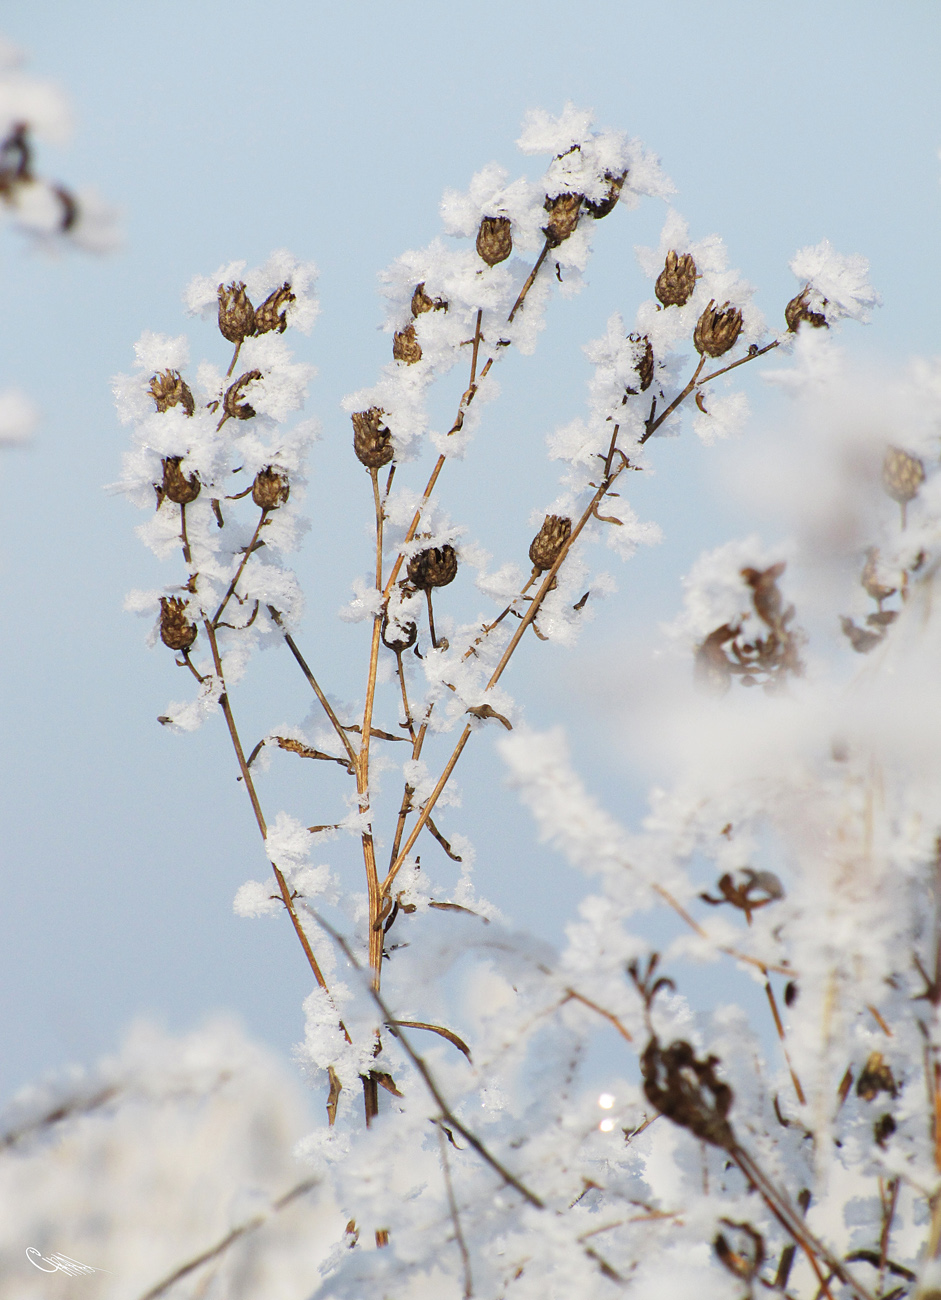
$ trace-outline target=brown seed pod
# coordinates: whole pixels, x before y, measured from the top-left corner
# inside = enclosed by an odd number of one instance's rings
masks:
[[[785,316],[789,332],[796,333],[801,323],[806,321],[812,328],[830,328],[823,313],[811,311],[808,305],[809,287],[805,287],[800,293],[789,301],[785,309]]]
[[[889,496],[901,505],[905,505],[915,497],[925,478],[924,464],[919,459],[898,448],[890,447],[885,454],[882,473],[884,487]]]
[[[257,473],[254,481],[251,494],[254,502],[259,508],[266,510],[273,510],[287,502],[290,491],[290,484],[286,474],[277,470],[271,465]]]
[[[879,553],[878,548],[872,547],[868,550],[865,563],[860,578],[861,585],[872,599],[880,603],[894,594],[898,588],[887,586],[880,580]]]
[[[431,548],[415,555],[409,560],[407,570],[409,582],[415,587],[424,590],[449,585],[457,575],[458,562],[455,550],[451,545],[446,544],[440,547]]]
[[[383,411],[375,406],[366,411],[353,413],[351,417],[354,430],[354,450],[357,457],[363,465],[370,469],[378,469],[389,463],[394,457],[394,447],[391,441],[391,432],[382,421]]]
[[[898,1090],[891,1067],[879,1051],[873,1051],[867,1059],[857,1082],[856,1089],[857,1095],[867,1101],[872,1101],[882,1090],[895,1098]]]
[[[683,306],[688,302],[694,291],[697,277],[697,269],[692,254],[685,253],[679,256],[675,250],[671,250],[667,253],[664,270],[660,274],[656,282],[655,295],[663,306]]]
[[[233,282],[227,286],[219,285],[217,290],[218,296],[218,321],[220,332],[230,342],[238,344],[255,332],[255,314],[254,309],[246,293],[246,285],[242,282]]]
[[[398,654],[410,648],[415,644],[417,637],[417,625],[413,620],[400,624],[389,621],[388,615],[384,615],[380,630],[381,640],[386,647]]]
[[[422,358],[422,349],[417,339],[414,324],[409,324],[405,330],[395,333],[393,339],[393,356],[395,360],[403,362],[408,365],[416,364]]]
[[[698,319],[694,332],[694,344],[697,350],[701,354],[717,358],[728,352],[736,342],[743,326],[742,312],[727,302],[721,308],[717,308],[713,299]]]
[[[157,487],[159,501],[167,498],[176,504],[185,505],[195,500],[200,495],[201,485],[198,475],[194,473],[188,477],[184,475],[180,468],[182,457],[174,456],[162,459],[163,473],[163,483]]]
[[[635,351],[635,368],[640,384],[639,390],[633,387],[628,387],[626,391],[630,394],[636,395],[638,391],[644,392],[651,386],[654,376],[654,354],[652,346],[647,336],[630,335],[629,339],[639,346]]]
[[[530,545],[529,557],[534,569],[541,573],[551,569],[572,532],[572,523],[571,518],[553,515],[547,515],[542,526]]]
[[[255,333],[259,335],[276,330],[282,334],[287,328],[286,313],[282,309],[295,300],[290,283],[286,281],[281,287],[273,291],[268,297],[255,311],[254,315]]]
[[[547,197],[544,204],[545,209],[550,215],[550,220],[543,230],[551,249],[557,247],[574,233],[578,223],[584,196],[580,194],[566,193],[553,197]]]
[[[507,259],[512,253],[511,221],[508,217],[484,217],[481,222],[476,241],[476,249],[480,257],[491,267]]]
[[[585,200],[585,209],[591,217],[597,220],[609,215],[614,209],[618,202],[623,186],[628,174],[627,170],[617,175],[606,171],[604,178],[609,185],[608,191],[604,199],[596,201]]]
[[[227,389],[223,401],[223,409],[227,416],[241,420],[245,420],[255,416],[255,410],[249,403],[239,401],[243,396],[243,391],[249,382],[263,378],[260,370],[254,369],[244,374]]]
[[[417,317],[421,314],[434,310],[448,310],[448,302],[442,299],[433,299],[425,293],[425,285],[423,281],[415,287],[411,301],[411,310],[413,317]]]
[[[178,597],[161,597],[160,634],[162,642],[170,649],[176,651],[188,650],[197,637],[197,625],[186,618],[184,601]]]
[[[187,415],[193,416],[195,408],[195,402],[191,391],[177,370],[167,370],[156,374],[150,379],[149,390],[155,401],[158,412],[163,412],[172,407],[182,405]]]

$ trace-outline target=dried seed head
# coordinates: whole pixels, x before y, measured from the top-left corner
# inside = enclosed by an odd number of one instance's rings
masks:
[[[547,515],[541,528],[531,543],[529,550],[529,557],[535,569],[540,573],[551,569],[572,532],[572,522],[570,518],[553,515]]]
[[[218,321],[220,332],[230,342],[238,344],[255,332],[255,312],[246,292],[246,285],[241,282],[234,282],[226,286],[218,285]]]
[[[566,193],[553,197],[547,196],[544,205],[545,209],[550,215],[550,220],[543,230],[551,249],[557,247],[574,233],[578,223],[584,196],[576,193]]]
[[[163,412],[172,407],[182,405],[188,416],[194,415],[195,402],[191,391],[176,369],[156,373],[150,380],[149,390],[155,401],[158,412]]]
[[[737,340],[743,326],[742,312],[726,302],[722,308],[717,308],[713,299],[700,316],[694,331],[694,344],[698,352],[716,358],[722,356],[732,348]]]
[[[878,548],[872,547],[868,550],[866,560],[860,578],[861,585],[872,599],[880,603],[895,593],[896,587],[886,586],[880,579],[880,558]]]
[[[635,395],[640,391],[645,391],[652,385],[654,374],[654,352],[648,336],[640,336],[633,334],[628,337],[634,343],[642,346],[635,349],[635,368],[640,384],[639,390],[634,387],[627,387],[627,393]]]
[[[393,339],[393,356],[395,360],[403,362],[408,365],[416,364],[422,358],[422,349],[417,339],[414,324],[409,324],[405,330],[395,333]]]
[[[425,292],[425,285],[423,281],[415,287],[411,301],[411,310],[413,318],[432,310],[448,310],[448,302],[442,299],[432,299]]]
[[[162,459],[163,473],[163,482],[158,488],[158,497],[161,501],[165,497],[177,504],[185,505],[195,500],[200,495],[201,485],[198,475],[194,473],[188,477],[184,475],[180,468],[182,458],[177,456]]]
[[[591,217],[597,220],[609,215],[617,205],[623,186],[628,174],[626,170],[617,175],[606,171],[604,179],[609,185],[608,191],[604,199],[597,201],[585,200],[585,208]]]
[[[390,620],[386,614],[382,620],[380,632],[383,644],[388,648],[399,654],[412,647],[417,639],[417,625],[413,620],[400,624]]]
[[[452,545],[446,544],[441,547],[430,548],[417,554],[409,560],[407,571],[409,581],[414,587],[425,590],[448,585],[455,579],[458,569],[458,563],[456,554]]]
[[[679,256],[675,250],[670,250],[667,254],[664,270],[660,273],[655,286],[655,294],[662,305],[667,307],[672,305],[683,306],[688,302],[694,291],[698,272],[692,254],[686,253]]]
[[[254,369],[240,376],[238,380],[233,383],[226,392],[223,401],[223,409],[227,416],[241,420],[245,420],[255,416],[255,410],[249,403],[240,401],[243,396],[243,391],[249,382],[263,378],[260,370]]]
[[[353,413],[351,417],[354,430],[354,450],[357,457],[363,465],[370,469],[378,469],[389,463],[394,457],[394,449],[391,439],[391,432],[382,421],[383,411],[375,406],[366,411]]]
[[[796,333],[801,323],[806,322],[814,328],[829,328],[828,323],[822,313],[813,311],[808,307],[809,288],[805,287],[799,294],[789,301],[785,309],[785,316],[789,332]]]
[[[508,217],[484,217],[481,222],[476,241],[476,248],[480,257],[491,267],[505,260],[511,255],[512,249],[511,222]]]
[[[869,1055],[855,1087],[857,1095],[867,1101],[873,1100],[879,1092],[885,1091],[895,1098],[897,1094],[897,1087],[891,1067],[880,1052],[874,1051]]]
[[[923,462],[900,449],[890,447],[886,453],[882,473],[884,487],[889,496],[901,505],[905,505],[915,497],[925,478]]]
[[[284,504],[288,499],[290,491],[290,484],[286,474],[277,470],[271,465],[257,473],[254,481],[251,494],[254,502],[259,508],[266,510],[273,510]]]
[[[290,283],[286,281],[281,287],[272,292],[264,302],[254,312],[254,332],[259,335],[276,330],[282,334],[287,328],[286,313],[282,309],[295,300]]]
[[[161,597],[160,633],[161,639],[168,648],[175,651],[188,650],[197,637],[197,626],[186,618],[184,601],[178,597]]]

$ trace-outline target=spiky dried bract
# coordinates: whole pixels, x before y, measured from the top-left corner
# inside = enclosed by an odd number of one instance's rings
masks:
[[[286,313],[283,309],[290,303],[296,300],[289,281],[285,281],[278,289],[274,290],[262,304],[254,312],[254,332],[259,335],[273,331],[283,333],[287,327]]]
[[[163,482],[157,488],[159,500],[168,499],[176,504],[185,505],[195,500],[200,494],[201,484],[197,474],[186,476],[180,468],[182,457],[174,456],[162,459],[163,473]]]
[[[827,320],[822,313],[811,310],[809,306],[809,287],[805,287],[801,292],[789,301],[785,309],[785,317],[789,332],[796,333],[802,322],[807,322],[812,328],[829,328]]]
[[[257,368],[245,373],[228,388],[223,399],[223,409],[227,416],[241,420],[246,420],[255,416],[255,409],[248,403],[242,401],[243,391],[249,382],[263,378],[261,373]]]
[[[197,625],[187,619],[185,602],[180,597],[161,597],[160,634],[162,642],[170,649],[176,651],[188,650],[196,639],[197,633]]]
[[[395,333],[393,339],[393,356],[395,360],[403,362],[408,365],[416,364],[422,358],[422,349],[417,339],[414,324],[409,324],[406,329]]]
[[[448,302],[439,298],[433,299],[425,293],[425,283],[423,282],[416,286],[411,299],[411,312],[414,318],[429,311],[448,310]]]
[[[719,309],[712,298],[697,322],[694,332],[694,345],[699,353],[716,359],[728,352],[735,345],[743,326],[742,312],[727,302]]]
[[[535,569],[540,573],[551,569],[572,532],[572,521],[568,517],[552,515],[547,515],[542,526],[530,545],[529,558]]]
[[[479,256],[491,267],[507,259],[513,251],[510,218],[501,217],[484,217],[481,221],[476,240],[476,248]]]
[[[659,1112],[676,1124],[689,1129],[703,1141],[728,1150],[735,1144],[734,1132],[727,1118],[733,1100],[733,1090],[716,1076],[715,1067],[719,1062],[714,1055],[698,1060],[689,1042],[678,1040],[662,1049],[655,1035],[650,1041],[641,1058],[641,1069],[646,1097]]]
[[[275,509],[287,502],[290,491],[290,484],[286,474],[277,470],[271,465],[257,473],[254,481],[251,494],[254,502],[259,508],[270,511]]]
[[[606,171],[604,178],[609,186],[608,191],[604,199],[596,201],[585,200],[585,209],[590,216],[596,220],[601,219],[608,215],[613,211],[617,204],[628,173],[625,169],[621,174],[614,174]]]
[[[218,285],[218,323],[221,334],[230,342],[239,344],[255,332],[255,312],[246,292],[246,285],[238,280],[226,286]]]
[[[391,440],[391,432],[383,422],[383,411],[375,406],[365,411],[353,413],[351,417],[354,430],[354,450],[357,457],[363,465],[369,469],[378,469],[389,463],[394,457],[394,447]]]
[[[915,497],[925,478],[925,470],[921,460],[898,448],[890,447],[885,456],[882,473],[884,487],[889,496],[901,505],[905,505]]]
[[[577,226],[584,198],[583,194],[573,193],[566,193],[551,197],[546,197],[544,208],[550,215],[550,220],[543,230],[551,249],[557,247],[574,233]]]
[[[665,265],[656,282],[655,293],[657,298],[663,306],[683,306],[688,302],[694,291],[697,274],[696,264],[691,254],[687,253],[680,255],[674,250],[669,250],[666,256]]]
[[[177,370],[167,370],[156,374],[150,379],[149,390],[155,401],[158,412],[163,412],[178,405],[182,405],[187,415],[192,416],[195,410],[195,402],[191,391]]]
[[[420,552],[409,560],[407,570],[409,582],[415,587],[424,590],[449,585],[457,575],[458,563],[456,552],[450,544],[445,545]]]

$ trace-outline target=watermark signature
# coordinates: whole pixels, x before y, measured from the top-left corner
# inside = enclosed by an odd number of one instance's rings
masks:
[[[37,1248],[31,1247],[25,1251],[28,1260],[35,1267],[46,1273],[62,1272],[71,1276],[87,1275],[95,1273],[109,1271],[84,1264],[56,1251],[49,1256],[43,1256]]]

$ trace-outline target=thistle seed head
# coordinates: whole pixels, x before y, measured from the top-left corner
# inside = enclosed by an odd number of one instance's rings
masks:
[[[351,417],[354,430],[354,452],[362,464],[369,469],[378,469],[389,463],[394,457],[394,449],[391,439],[391,432],[384,424],[382,418],[384,413],[380,408],[372,407],[366,411],[353,413]]]
[[[241,420],[248,420],[256,415],[255,409],[248,403],[240,400],[244,395],[243,391],[249,382],[263,378],[261,372],[256,368],[239,377],[226,391],[223,401],[223,409],[227,416]]]
[[[542,228],[551,249],[556,248],[573,234],[578,223],[584,196],[576,193],[566,193],[551,197],[547,196],[544,206],[550,217],[548,225]]]
[[[800,293],[789,301],[785,309],[785,316],[789,332],[796,333],[801,323],[806,321],[812,328],[829,328],[825,316],[821,313],[810,310],[808,304],[809,290],[806,286]]]
[[[282,309],[295,300],[290,283],[286,281],[281,287],[273,291],[263,303],[254,312],[254,332],[259,335],[276,330],[282,334],[287,328],[286,312]]]
[[[716,308],[715,300],[711,300],[697,322],[694,333],[694,345],[699,353],[717,358],[728,352],[734,345],[743,327],[742,312],[727,302],[720,308]]]
[[[547,515],[542,526],[530,545],[529,557],[534,569],[541,573],[551,569],[572,532],[572,523],[571,518],[553,515]]]
[[[697,269],[692,254],[686,253],[679,256],[675,250],[671,250],[667,253],[664,270],[660,273],[655,286],[655,294],[662,305],[666,307],[673,305],[682,306],[688,302],[694,291],[697,277]]]
[[[254,309],[246,293],[246,285],[242,282],[233,282],[227,286],[219,285],[217,290],[218,296],[218,321],[220,332],[230,342],[239,344],[255,332],[255,314]]]
[[[412,647],[417,639],[417,625],[413,620],[401,624],[391,621],[386,614],[381,623],[380,633],[383,644],[388,648],[399,654]]]
[[[425,293],[425,285],[423,281],[415,287],[411,301],[411,314],[415,317],[432,310],[448,310],[448,302],[441,299],[433,299]]]
[[[414,324],[409,324],[405,330],[395,333],[393,339],[393,356],[395,360],[403,362],[408,365],[416,364],[422,358],[422,349],[417,339]]]
[[[882,473],[885,490],[891,498],[900,504],[905,505],[915,497],[925,478],[924,464],[917,458],[900,449],[890,447],[885,456]]]
[[[654,376],[654,352],[648,336],[631,335],[630,339],[638,345],[635,351],[635,369],[638,376],[640,386],[639,391],[644,392],[651,386]],[[638,390],[634,388],[627,388],[628,393],[636,394]]]
[[[430,548],[415,555],[409,560],[407,570],[409,582],[415,587],[424,590],[449,585],[457,575],[458,567],[456,552],[451,545],[446,544],[441,547]]]
[[[511,221],[506,217],[484,217],[481,222],[476,241],[476,248],[480,257],[491,267],[507,259],[512,253]]]
[[[194,473],[188,477],[184,475],[180,468],[182,457],[174,456],[162,459],[163,473],[163,483],[157,487],[159,501],[167,498],[176,504],[185,505],[195,500],[200,495],[201,485],[198,475]]]
[[[186,618],[184,601],[178,597],[160,597],[160,634],[162,642],[170,649],[176,651],[188,650],[197,637],[197,625]]]
[[[606,171],[604,178],[609,186],[608,191],[604,199],[597,201],[585,200],[585,209],[593,219],[601,219],[611,213],[617,204],[624,184],[628,174],[626,170],[617,175]]]
[[[182,405],[187,415],[193,416],[195,408],[195,402],[191,391],[176,369],[156,373],[150,380],[149,389],[155,401],[158,412],[163,412],[172,407]]]
[[[286,474],[277,470],[271,465],[257,473],[254,481],[251,494],[254,502],[259,508],[270,511],[275,509],[287,502],[290,491],[290,484]]]

